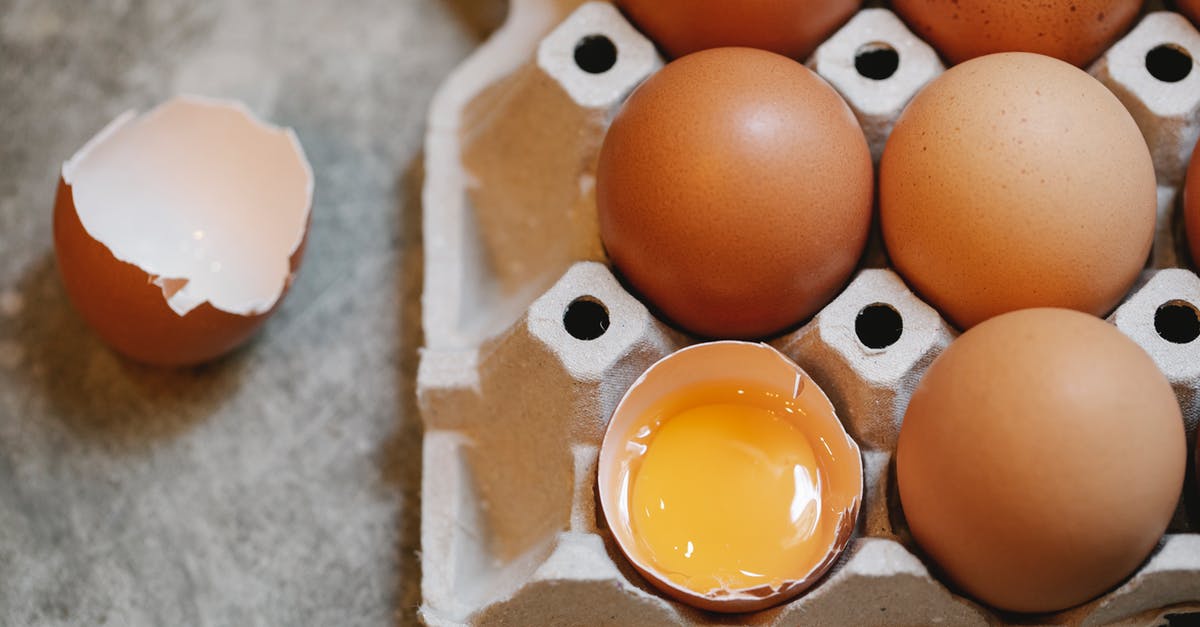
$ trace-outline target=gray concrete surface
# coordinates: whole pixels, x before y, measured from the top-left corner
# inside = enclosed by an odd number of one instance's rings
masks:
[[[504,14],[501,0],[212,1],[164,0],[0,0],[0,625],[381,625],[413,623],[419,599],[419,529],[420,420],[414,407],[413,378],[420,339],[420,154],[425,108],[439,81]],[[266,118],[296,128],[316,172],[316,200],[306,262],[290,296],[254,343],[215,364],[184,371],[158,371],[121,360],[92,337],[66,301],[54,264],[49,224],[59,164],[115,115],[130,107],[145,109],[179,91],[238,98]]]

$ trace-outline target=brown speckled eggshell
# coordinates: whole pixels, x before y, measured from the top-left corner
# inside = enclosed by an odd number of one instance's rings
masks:
[[[671,57],[677,57],[708,48],[731,46],[746,46],[771,51],[796,59],[803,59],[859,9],[862,0],[642,0],[618,0],[618,4],[638,27]]]
[[[1094,60],[1130,27],[1140,10],[1142,0],[891,0],[893,8],[919,36],[928,41],[952,63],[996,52],[1021,51],[1049,55],[1081,67]]]
[[[1194,268],[1200,268],[1200,157],[1200,144],[1198,144],[1192,155],[1187,173],[1183,204],[1185,229]]]
[[[1141,564],[1166,530],[1181,493],[1187,457],[1182,413],[1169,382],[1139,345],[1102,320],[1069,310],[1029,309],[998,316],[963,334],[934,361],[912,395],[899,435],[896,470],[903,512],[916,541],[956,586],[993,607],[1020,612],[1056,611],[1088,601],[1118,584]]]
[[[746,48],[721,48],[695,53],[669,64],[638,88],[615,118],[603,144],[597,169],[597,198],[601,236],[613,263],[633,287],[667,318],[698,335],[723,338],[762,338],[801,322],[831,300],[848,279],[863,251],[870,223],[873,188],[872,164],[865,138],[849,107],[829,85],[801,64],[773,53]]]
[[[950,69],[920,92],[901,115],[885,148],[880,167],[881,230],[893,265],[917,292],[962,329],[1008,310],[1043,306],[1064,307],[1104,316],[1127,292],[1145,264],[1151,247],[1156,216],[1155,176],[1149,151],[1135,121],[1112,93],[1084,71],[1049,57],[1025,53],[1003,53],[975,59]]]
[[[205,302],[181,317],[168,306],[161,287],[151,283],[152,277],[136,266],[116,259],[107,247],[91,237],[83,227],[75,208],[71,187],[60,179],[54,208],[53,229],[58,266],[69,299],[90,327],[109,345],[118,352],[139,362],[165,366],[188,366],[211,360],[232,350],[250,338],[282,301],[290,281],[285,284],[284,292],[271,310],[259,315],[244,316],[224,312]],[[305,239],[290,258],[291,272],[297,271],[305,248]]]

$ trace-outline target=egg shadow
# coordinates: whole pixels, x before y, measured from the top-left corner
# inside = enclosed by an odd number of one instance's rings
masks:
[[[244,348],[217,361],[187,369],[167,369],[139,364],[120,356],[103,344],[88,328],[70,304],[58,274],[53,253],[48,251],[16,285],[20,308],[6,323],[3,335],[14,334],[19,357],[10,374],[26,379],[26,395],[40,397],[45,407],[39,410],[39,419],[60,421],[75,437],[99,442],[118,452],[142,447],[149,442],[173,439],[198,425],[237,390],[248,351]]]
[[[420,560],[421,484],[423,457],[423,426],[416,395],[416,383],[420,349],[424,343],[421,310],[421,296],[423,288],[424,258],[422,231],[423,220],[421,196],[424,179],[424,155],[422,151],[416,155],[399,177],[395,186],[401,229],[398,234],[399,266],[396,273],[396,291],[400,306],[396,332],[399,338],[393,360],[398,366],[398,425],[380,449],[380,471],[383,481],[397,492],[400,503],[396,522],[397,528],[395,548],[398,583],[396,594],[396,625],[419,624],[418,611],[421,601],[421,564]]]

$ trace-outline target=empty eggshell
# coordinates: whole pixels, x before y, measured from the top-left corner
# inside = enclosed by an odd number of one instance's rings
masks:
[[[63,164],[54,211],[54,237],[59,269],[70,300],[93,330],[115,350],[138,361],[162,365],[189,365],[215,358],[247,340],[275,308],[293,280],[303,254],[313,193],[313,172],[293,131],[261,123],[242,104],[179,96],[139,117],[132,111],[121,115]]]
[[[630,387],[615,410],[604,437],[598,463],[599,498],[607,524],[625,555],[640,573],[665,594],[701,609],[724,612],[746,612],[765,608],[791,599],[813,586],[832,565],[848,543],[856,522],[863,491],[863,469],[859,447],[844,429],[829,398],[799,366],[768,345],[735,341],[721,341],[695,345],[676,352],[655,363]],[[748,589],[720,588],[701,593],[677,582],[679,573],[664,572],[639,547],[628,507],[643,448],[634,441],[654,432],[657,423],[674,415],[665,406],[681,412],[694,406],[698,398],[688,393],[697,389],[709,390],[743,386],[764,391],[767,395],[795,403],[786,418],[804,434],[818,460],[820,495],[817,531],[805,541],[812,543],[807,563],[795,563],[795,574],[776,585],[762,585]],[[712,508],[730,507],[720,501],[722,493],[714,488]],[[756,521],[748,519],[744,524],[753,526]]]

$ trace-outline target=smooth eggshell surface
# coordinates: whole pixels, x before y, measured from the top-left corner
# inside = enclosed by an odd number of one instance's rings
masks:
[[[732,46],[743,46],[771,51],[796,59],[803,59],[853,15],[862,4],[861,0],[747,0],[736,2],[725,0],[618,0],[618,4],[639,28],[658,44],[671,58],[710,48]]]
[[[863,133],[848,106],[828,84],[801,64],[773,53],[746,48],[721,48],[692,54],[667,65],[636,90],[615,118],[602,146],[597,171],[597,198],[601,236],[612,261],[632,286],[667,318],[698,335],[725,338],[762,338],[801,322],[831,300],[852,273],[865,244],[871,217],[873,183],[871,159]]]
[[[1021,612],[1055,611],[1083,603],[1113,587],[1137,568],[1162,536],[1179,500],[1185,470],[1186,450],[1182,413],[1170,385],[1149,356],[1116,328],[1092,316],[1063,309],[1030,309],[998,316],[963,334],[933,363],[914,392],[900,432],[897,456],[898,485],[904,513],[916,541],[959,588],[996,608]]]
[[[1140,0],[1005,1],[987,0],[892,0],[893,9],[924,39],[929,42],[953,64],[990,53],[1016,51],[1040,53],[1058,58],[1081,67],[1094,60],[1131,26],[1142,5]]]
[[[1156,216],[1155,176],[1149,150],[1133,118],[1107,88],[1083,71],[1050,57],[1025,53],[1003,53],[975,59],[950,69],[920,92],[901,115],[886,145],[880,168],[880,206],[883,237],[893,264],[914,289],[962,329],[1006,311],[1039,306],[1065,307],[1103,316],[1126,294],[1146,262],[1152,242]]]

